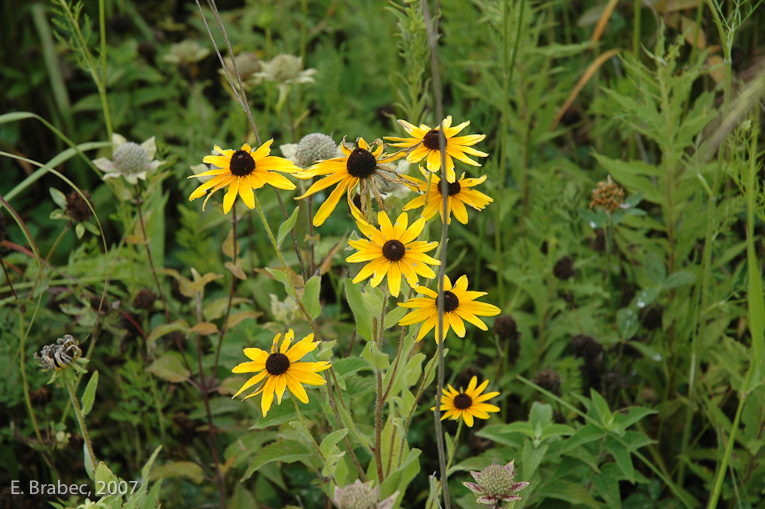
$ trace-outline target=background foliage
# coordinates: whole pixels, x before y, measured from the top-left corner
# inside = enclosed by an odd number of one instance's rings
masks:
[[[477,507],[461,482],[488,464],[515,460],[519,480],[532,482],[515,507],[715,507],[761,507],[765,502],[765,391],[761,382],[764,315],[762,292],[763,210],[762,177],[763,9],[754,1],[527,1],[444,0],[439,3],[439,60],[446,113],[488,136],[480,147],[491,154],[470,176],[487,175],[491,206],[450,227],[447,275],[464,275],[514,322],[447,338],[447,383],[465,387],[473,374],[491,380],[502,412],[464,432],[454,447],[455,423],[447,421],[452,503],[459,507]],[[318,324],[326,342],[315,358],[332,359],[343,395],[338,435],[325,392],[313,391],[304,413],[331,466],[321,464],[295,422],[294,406],[285,403],[262,418],[258,402],[229,399],[243,381],[229,370],[241,361],[242,346],[268,346],[275,333],[294,327],[299,338],[311,331],[272,270],[280,265],[254,213],[243,214],[235,244],[227,218],[213,200],[205,213],[187,198],[196,185],[186,179],[215,144],[230,146],[253,141],[246,118],[234,100],[194,2],[109,0],[76,5],[59,2],[4,3],[0,24],[0,141],[4,224],[0,247],[6,274],[0,286],[0,406],[0,476],[4,488],[13,479],[86,483],[83,439],[65,390],[50,384],[32,354],[68,332],[80,340],[94,374],[87,422],[96,455],[108,465],[95,479],[151,479],[143,493],[102,503],[189,507],[218,505],[217,462],[229,507],[323,507],[331,494],[328,476],[348,483],[359,477],[344,443],[347,438],[371,479],[376,373],[394,388],[385,408],[382,458],[391,465],[380,495],[401,491],[396,506],[423,507],[433,501],[427,474],[438,470],[431,412],[434,344],[401,333],[395,308],[384,321],[386,344],[378,351],[364,332],[379,313],[382,294],[352,286],[344,246],[355,224],[342,206],[318,232],[314,256],[321,273],[320,291],[298,289],[306,304],[320,310]],[[401,134],[395,118],[435,125],[429,50],[418,2],[284,0],[220,2],[219,9],[235,53],[253,52],[261,63],[283,53],[301,56],[316,82],[290,86],[284,103],[274,82],[255,83],[247,93],[263,140],[275,138],[274,148],[313,132],[368,139]],[[143,307],[138,295],[157,291],[143,242],[132,189],[120,181],[104,182],[89,160],[111,155],[111,131],[139,143],[155,135],[162,167],[142,188],[142,211],[154,261],[175,326],[168,326],[160,300]],[[610,215],[588,207],[593,189],[609,175],[625,190],[627,207]],[[97,217],[79,223],[66,214],[66,194],[87,190]],[[179,356],[176,341],[209,378],[204,398]],[[258,192],[274,230],[285,221],[272,191]],[[242,269],[219,356],[216,351],[236,267]],[[302,245],[309,232],[304,205],[293,228]],[[407,361],[401,371],[391,370],[400,336]],[[289,267],[299,270],[287,236],[282,246]],[[28,497],[21,507],[47,507],[44,497]],[[393,193],[385,203],[396,211],[406,202]],[[219,457],[216,463],[210,450],[210,421]],[[89,380],[90,374],[76,380],[80,399]],[[75,497],[60,502],[73,508],[85,500]],[[23,504],[4,491],[0,502]],[[225,40],[213,29],[216,45],[225,51]],[[412,411],[406,441],[397,446]],[[439,238],[438,220],[427,235]],[[297,206],[284,194],[289,213]]]

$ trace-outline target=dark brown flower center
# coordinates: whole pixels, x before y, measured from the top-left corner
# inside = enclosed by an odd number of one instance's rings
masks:
[[[451,312],[458,308],[459,304],[459,300],[457,296],[453,292],[449,291],[444,291],[443,295],[444,297],[444,312]]]
[[[430,150],[440,150],[439,137],[439,129],[431,129],[423,138],[423,145]]]
[[[454,397],[453,403],[456,409],[463,410],[469,408],[472,404],[472,398],[468,395],[464,393],[461,393]]]
[[[230,164],[230,170],[233,175],[240,176],[245,176],[250,174],[256,167],[255,161],[249,153],[243,150],[237,150],[232,156]]]
[[[357,148],[349,155],[347,162],[347,170],[350,175],[357,178],[368,178],[375,172],[377,165],[377,161],[374,155],[367,150],[361,148]]]
[[[406,250],[405,246],[401,241],[397,240],[389,240],[384,244],[382,248],[382,252],[384,257],[391,261],[397,261],[403,258],[405,254]]]
[[[461,191],[461,187],[460,182],[456,181],[452,183],[448,183],[448,196],[453,196],[457,194]],[[440,181],[437,186],[439,194],[443,194],[442,189],[442,184]]]
[[[285,354],[277,352],[270,354],[266,361],[265,366],[267,372],[271,375],[276,376],[280,375],[284,373],[288,370],[290,363],[289,358]]]

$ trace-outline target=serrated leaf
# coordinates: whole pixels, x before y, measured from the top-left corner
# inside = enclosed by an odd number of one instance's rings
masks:
[[[613,418],[612,414],[606,401],[598,392],[591,388],[591,398],[596,411],[601,419],[601,423],[605,425],[610,424]]]
[[[558,436],[566,436],[573,435],[576,431],[571,427],[566,425],[553,423],[547,425],[542,428],[541,439],[543,440],[551,437]]]
[[[321,306],[319,298],[321,286],[321,276],[313,275],[305,285],[302,301],[312,319],[315,319],[321,314]]]
[[[284,240],[290,233],[294,227],[296,223],[299,213],[299,209],[297,206],[290,217],[279,226],[277,236],[277,245],[281,245]]]
[[[593,483],[596,491],[602,497],[609,509],[620,509],[622,506],[619,485],[620,472],[616,464],[612,463],[607,463],[602,466],[600,474],[593,477]]]
[[[82,398],[82,411],[83,415],[87,415],[92,409],[95,400],[95,396],[98,384],[99,374],[96,370],[91,377],[84,391]]]
[[[291,463],[311,457],[314,453],[302,443],[295,441],[279,441],[270,444],[262,448],[250,464],[239,482],[247,481],[254,473],[265,465],[276,461],[280,461],[284,463]]]
[[[614,414],[615,422],[616,422],[626,428],[647,416],[658,413],[659,411],[643,407],[630,407],[628,415],[620,412]]]
[[[530,411],[529,418],[529,426],[533,429],[546,426],[552,422],[552,407],[548,404],[543,404],[538,402],[534,402]]]

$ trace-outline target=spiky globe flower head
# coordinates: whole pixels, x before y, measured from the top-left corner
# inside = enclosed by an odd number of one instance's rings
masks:
[[[105,172],[103,179],[124,177],[131,184],[136,184],[138,179],[145,180],[149,172],[159,167],[164,161],[154,161],[157,148],[155,137],[150,138],[139,145],[133,142],[128,142],[124,136],[114,133],[112,137],[113,149],[112,159],[100,158],[93,161],[94,166]]]
[[[391,509],[394,505],[395,501],[399,494],[399,490],[383,501],[379,501],[379,486],[373,487],[374,481],[363,483],[357,479],[353,484],[349,484],[342,488],[336,486],[332,503],[339,509]]]
[[[321,133],[312,133],[303,137],[297,145],[296,155],[298,167],[306,168],[320,161],[334,157],[338,149],[338,145],[331,137]]]
[[[500,465],[490,465],[480,472],[472,471],[470,472],[476,482],[462,482],[465,486],[478,496],[477,503],[491,507],[496,507],[499,502],[512,502],[521,500],[520,496],[516,495],[517,492],[526,488],[530,484],[527,482],[514,482],[515,471],[514,460],[504,466]]]

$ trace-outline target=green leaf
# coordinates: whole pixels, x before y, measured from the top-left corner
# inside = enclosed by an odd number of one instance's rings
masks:
[[[399,493],[394,508],[400,503],[409,484],[420,471],[419,457],[422,452],[418,449],[411,449],[400,467],[389,474],[380,487],[379,497],[381,501],[398,491]]]
[[[361,357],[368,361],[373,368],[380,371],[387,369],[390,364],[388,355],[378,349],[375,343],[370,341],[367,344],[364,350],[361,354]]]
[[[591,388],[591,398],[594,405],[595,409],[599,416],[602,424],[606,426],[610,425],[613,419],[612,413],[611,412],[606,401],[598,392]]]
[[[267,271],[278,281],[282,283],[286,290],[287,294],[295,298],[299,298],[298,297],[294,288],[291,282],[287,273],[283,271],[278,269],[266,268]]]
[[[552,422],[552,407],[548,404],[543,404],[538,402],[534,402],[530,411],[529,420],[530,427],[533,429],[546,426]]]
[[[306,308],[311,318],[315,319],[321,314],[321,305],[319,299],[321,284],[321,275],[313,275],[308,281],[305,286],[302,302]]]
[[[630,453],[626,446],[621,443],[613,436],[609,435],[604,441],[604,449],[610,453],[616,461],[616,463],[624,475],[626,479],[633,483],[635,482],[635,472]]]
[[[348,429],[343,429],[333,432],[327,435],[322,441],[319,447],[323,455],[327,456],[331,454],[333,450],[336,446],[348,433]]]
[[[615,414],[615,422],[616,422],[626,428],[638,421],[649,415],[658,413],[659,411],[643,407],[630,407],[628,415],[620,412]]]
[[[351,278],[345,278],[345,292],[347,301],[352,311],[354,316],[358,334],[367,341],[371,341],[372,337],[372,321],[371,316],[364,304],[360,286],[352,282]]]
[[[184,367],[182,362],[178,355],[173,352],[169,352],[156,359],[150,366],[148,366],[145,370],[164,380],[175,383],[179,383],[188,380],[190,376],[189,371]]]
[[[84,391],[82,398],[82,411],[83,415],[87,415],[92,409],[95,399],[95,395],[98,383],[99,375],[98,371],[95,371],[91,377]]]
[[[103,461],[99,461],[95,474],[95,480],[98,486],[100,482],[107,486],[109,482],[116,482],[119,480],[116,476]]]
[[[187,478],[196,484],[201,483],[204,479],[204,473],[202,467],[195,463],[188,461],[179,461],[164,464],[156,467],[151,470],[151,476],[153,479],[170,478]]]
[[[565,451],[571,451],[580,446],[587,443],[600,439],[606,435],[605,431],[599,427],[593,424],[588,424],[575,432],[567,441],[563,449]]]
[[[290,463],[309,458],[313,455],[312,451],[303,444],[295,441],[278,441],[263,447],[250,464],[239,482],[246,481],[258,470],[265,465],[275,461]]]
[[[290,217],[283,223],[279,226],[277,236],[277,245],[281,245],[284,240],[290,233],[294,227],[296,223],[299,213],[299,207],[296,207]]]
[[[638,314],[630,307],[620,309],[617,313],[617,327],[622,338],[626,340],[631,338],[638,332],[639,326],[639,319]]]
[[[649,251],[645,256],[644,265],[648,279],[650,280],[658,285],[662,284],[666,278],[666,267],[662,258],[653,252]]]
[[[521,433],[531,438],[535,438],[535,432],[533,426],[527,422],[521,421],[517,421],[506,425],[499,431],[502,433]]]
[[[667,278],[662,285],[663,290],[668,290],[691,284],[696,281],[696,276],[692,272],[686,271],[679,271],[674,273]]]
[[[593,477],[593,482],[596,492],[602,497],[606,504],[611,509],[620,509],[622,506],[619,485],[619,480],[620,476],[618,467],[613,463],[606,463],[601,469],[600,474]]]
[[[566,425],[553,423],[547,425],[542,428],[541,439],[543,440],[552,437],[566,435],[573,435],[576,431],[571,427]]]
[[[595,509],[600,509],[601,505],[595,500],[583,484],[578,484],[563,480],[559,480],[546,486],[543,494],[545,498],[553,498],[565,501],[576,506],[586,506]],[[554,507],[554,505],[549,506]]]
[[[189,328],[188,324],[183,320],[179,320],[168,324],[161,324],[153,329],[147,339],[147,344],[152,345],[157,339],[175,331],[180,331],[186,334]]]
[[[75,227],[75,232],[78,239],[82,238],[85,232],[85,226],[81,223],[77,223]]]
[[[65,194],[61,191],[52,187],[48,190],[53,200],[60,208],[65,209],[67,205],[67,199]]]
[[[522,456],[523,461],[521,467],[522,479],[529,482],[542,462],[549,447],[547,444],[543,444],[538,447],[535,447],[532,441],[525,441]]]

